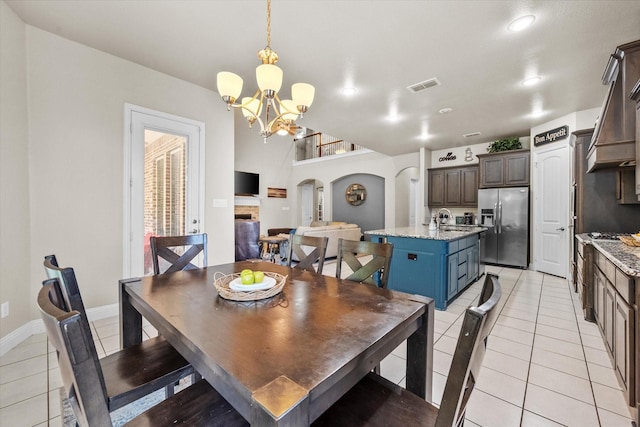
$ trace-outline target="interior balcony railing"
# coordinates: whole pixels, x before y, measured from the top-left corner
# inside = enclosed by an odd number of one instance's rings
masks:
[[[366,150],[365,147],[355,144],[318,132],[298,138],[294,138],[296,149],[296,161],[306,160],[326,157],[361,150]]]

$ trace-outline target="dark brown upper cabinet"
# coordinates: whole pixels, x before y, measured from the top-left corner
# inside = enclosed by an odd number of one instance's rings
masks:
[[[459,167],[428,169],[428,193],[427,198],[429,207],[477,207],[478,173],[478,166],[469,166],[467,167]]]
[[[505,187],[520,186],[528,186],[530,173],[530,154],[529,149],[516,150],[494,153],[480,154],[476,156],[479,158],[479,188]]]

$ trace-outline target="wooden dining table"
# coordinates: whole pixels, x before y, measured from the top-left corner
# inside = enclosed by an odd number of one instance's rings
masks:
[[[252,426],[300,426],[309,425],[398,346],[407,340],[406,389],[431,401],[433,355],[434,301],[430,298],[388,290],[266,262],[244,261],[198,269],[120,281],[120,312],[121,342],[122,348],[141,342],[143,331],[142,317],[146,318]],[[288,276],[282,292],[268,299],[246,302],[226,300],[219,296],[214,285],[214,276],[217,272],[227,274],[238,273],[244,269],[260,270]]]

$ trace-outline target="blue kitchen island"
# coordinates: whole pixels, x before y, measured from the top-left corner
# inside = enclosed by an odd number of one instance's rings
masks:
[[[481,227],[467,226],[442,226],[439,230],[431,231],[425,226],[416,226],[364,231],[375,242],[386,241],[394,245],[388,284],[388,289],[427,296],[433,298],[437,309],[444,310],[458,295],[479,278],[480,274],[479,236],[487,230]]]

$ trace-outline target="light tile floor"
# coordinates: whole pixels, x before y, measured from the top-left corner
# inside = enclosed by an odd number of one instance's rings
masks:
[[[465,426],[500,427],[523,426],[591,426],[614,427],[631,425],[630,413],[625,403],[597,326],[583,320],[577,296],[570,288],[566,280],[532,271],[495,267],[486,269],[499,275],[503,293],[499,308],[500,313],[488,342],[488,350],[477,386],[469,404]],[[61,426],[58,388],[61,384],[55,354],[48,345],[45,333],[31,337],[0,358],[0,426]],[[480,290],[482,280],[468,288],[446,311],[436,311],[433,395],[434,403],[440,402],[465,307],[474,304]],[[99,355],[103,356],[118,349],[118,317],[93,321],[91,325]],[[406,348],[403,344],[381,364],[382,375],[404,386]],[[156,335],[154,328],[146,324],[144,333],[148,336]],[[325,265],[324,274],[333,275],[335,266]]]

